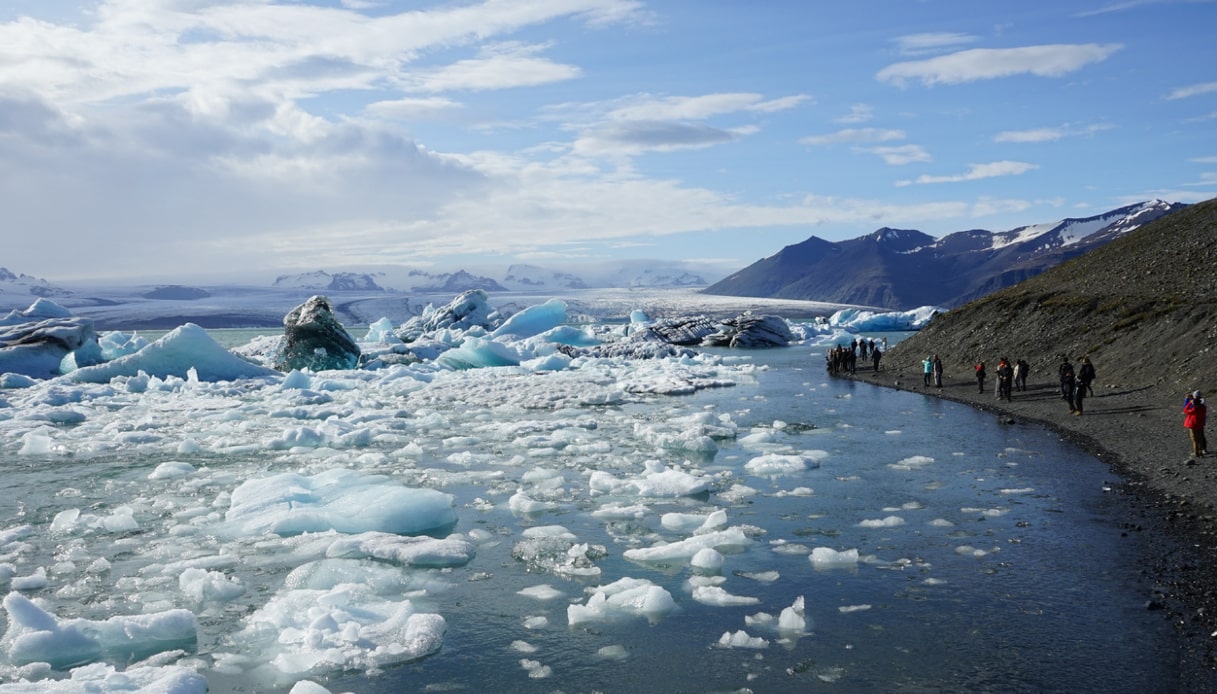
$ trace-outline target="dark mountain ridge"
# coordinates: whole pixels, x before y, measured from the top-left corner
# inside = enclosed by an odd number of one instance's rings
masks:
[[[896,346],[889,355],[893,368],[920,360],[932,352],[951,353],[969,364],[976,360],[991,361],[1004,354],[1012,357],[1034,355],[1033,370],[1041,374],[1054,370],[1060,356],[1089,354],[1096,363],[1103,363],[1104,381],[1138,387],[1165,385],[1179,393],[1199,387],[1217,388],[1217,376],[1211,368],[1217,337],[1217,203],[1216,198],[1163,217],[1080,256],[938,316],[921,331]]]
[[[1021,227],[1000,233],[976,229],[952,233],[939,239],[915,230],[883,228],[865,236],[841,242],[830,242],[814,236],[757,262],[706,288],[709,294],[812,300],[906,310],[927,305],[954,307],[1039,274],[1046,269],[1105,244],[1150,221],[1183,208],[1187,205],[1156,200],[1118,208],[1097,216],[1062,220],[1056,223]]]

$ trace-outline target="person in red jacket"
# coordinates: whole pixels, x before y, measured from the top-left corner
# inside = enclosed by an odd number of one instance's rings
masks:
[[[1189,430],[1193,451],[1193,457],[1203,457],[1207,452],[1207,443],[1204,432],[1207,410],[1201,391],[1197,390],[1187,395],[1184,404],[1184,427]]]

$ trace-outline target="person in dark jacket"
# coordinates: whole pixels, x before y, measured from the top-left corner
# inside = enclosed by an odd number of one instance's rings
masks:
[[[1030,367],[1029,363],[1020,358],[1016,361],[1015,378],[1015,385],[1018,391],[1026,391],[1026,383]]]
[[[1012,390],[1014,375],[1014,369],[1010,362],[1006,357],[1002,357],[997,370],[998,390],[998,398],[1008,401],[1012,400]]]
[[[1071,412],[1075,411],[1074,401],[1074,392],[1076,384],[1075,372],[1068,356],[1062,356],[1062,362],[1058,368],[1058,372],[1060,384],[1061,397],[1068,402]]]
[[[1087,356],[1083,356],[1080,361],[1080,365],[1077,376],[1078,386],[1086,390],[1086,395],[1093,395],[1091,384],[1096,377],[1096,372],[1094,367]]]
[[[975,374],[978,385],[978,393],[984,394],[984,383],[987,375],[984,363],[981,361],[976,364],[974,368],[975,370]]]

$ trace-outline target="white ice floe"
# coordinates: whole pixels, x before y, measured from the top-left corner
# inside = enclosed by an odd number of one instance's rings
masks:
[[[590,596],[585,604],[572,604],[567,607],[568,623],[573,626],[591,622],[600,622],[616,617],[643,617],[655,622],[675,609],[676,604],[668,591],[646,579],[623,578],[610,584],[588,589]]]
[[[245,481],[233,491],[225,518],[231,532],[245,536],[268,532],[283,535],[330,530],[352,533],[375,531],[402,534],[418,534],[453,524],[456,520],[452,496],[435,490],[407,488],[385,477],[338,468],[310,476],[296,473],[284,473]]]
[[[825,547],[815,547],[808,558],[816,569],[855,568],[859,561],[859,553],[857,549],[851,549],[840,551]]]
[[[8,615],[9,628],[2,639],[8,660],[17,665],[44,662],[60,670],[109,658],[142,658],[164,651],[193,647],[197,636],[196,617],[187,609],[174,609],[158,613],[112,617],[101,621],[78,618],[57,618],[23,595],[12,591],[4,598],[3,605]]]

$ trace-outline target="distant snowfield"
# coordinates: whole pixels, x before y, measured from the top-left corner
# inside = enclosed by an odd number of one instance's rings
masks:
[[[168,329],[190,322],[206,328],[279,326],[285,314],[319,292],[329,297],[341,321],[349,327],[364,326],[386,317],[397,324],[422,312],[428,305],[443,306],[453,298],[452,294],[346,291],[326,293],[304,289],[230,285],[201,287],[211,296],[185,300],[153,299],[144,297],[158,286],[67,287],[71,295],[48,297],[76,315],[93,319],[99,330]],[[794,319],[830,315],[837,310],[851,306],[819,302],[700,294],[700,288],[601,288],[555,292],[491,292],[491,303],[506,315],[555,297],[566,301],[573,321],[626,321],[633,310],[642,309],[654,318],[704,314],[713,317],[732,317],[746,312],[775,314]],[[0,314],[27,308],[36,298],[25,285],[0,283]]]

